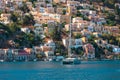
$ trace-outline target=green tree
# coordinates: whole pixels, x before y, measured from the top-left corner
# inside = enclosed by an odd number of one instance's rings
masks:
[[[120,18],[120,10],[119,6],[116,6],[115,9],[116,14],[119,15]]]
[[[53,2],[53,4],[52,2],[53,7],[57,7],[57,4]]]
[[[23,18],[23,25],[34,25],[35,23],[33,16],[31,14],[29,15],[25,15]]]
[[[7,25],[0,23],[0,29],[1,29],[5,30],[8,34],[12,32],[11,31],[8,25]]]
[[[61,28],[64,28],[66,23],[67,22],[64,22],[60,24]]]
[[[76,16],[79,17],[83,17],[83,16],[80,11],[77,11],[77,12]]]
[[[107,25],[110,26],[116,26],[116,21],[110,20],[111,19],[106,19],[107,21]]]
[[[106,18],[107,22],[107,25],[111,26],[115,26],[116,24],[115,18],[115,14],[111,13],[107,13],[107,20]]]
[[[81,56],[83,56],[84,52],[83,48],[81,47],[76,47],[78,48],[72,47],[71,50],[73,54],[77,54]]]
[[[83,49],[82,47],[79,47],[75,49],[76,54],[78,54],[82,56],[84,54]]]
[[[86,20],[89,21],[88,17],[80,13],[82,12],[78,11],[77,10],[77,15],[76,13],[75,17],[82,17],[84,19],[82,20]]]
[[[111,47],[107,48],[108,51],[113,52],[113,48]]]
[[[114,36],[111,34],[102,34],[101,38],[104,40],[107,40],[109,44],[119,45],[119,41],[118,36]]]
[[[10,20],[12,20],[14,22],[18,22],[18,14],[15,13],[11,13]]]
[[[16,39],[18,40],[14,40],[18,42],[20,46],[31,47],[34,45],[35,45],[35,35],[31,33],[26,33],[28,34],[25,33],[23,33],[18,36],[20,37]]]
[[[114,8],[115,0],[102,0],[104,1],[104,5],[109,7],[110,8]]]
[[[33,3],[37,1],[38,0],[28,0],[28,1]]]
[[[115,8],[115,11],[117,15],[118,13],[119,15],[120,11],[118,4]]]
[[[96,47],[95,48],[95,56],[96,58],[100,58],[101,55],[105,55],[104,49],[102,47],[98,46]]]
[[[108,13],[107,15],[107,19],[114,20],[115,20],[115,14],[111,13]]]
[[[49,1],[47,0],[44,1],[47,3],[49,3]]]
[[[0,11],[0,15],[3,13],[1,9]]]
[[[80,34],[78,34],[74,36],[76,37],[74,38],[78,39],[82,37],[82,35]]]
[[[13,34],[18,31],[20,31],[20,27],[15,23],[12,23],[8,25],[10,30]]]
[[[28,13],[30,11],[26,4],[26,3],[23,2],[23,7],[22,5],[19,9],[23,11],[24,13]]]
[[[49,25],[44,23],[42,25],[43,27],[47,27]]]
[[[49,33],[50,37],[54,40],[59,40],[57,41],[61,40],[61,26],[53,26],[56,28],[51,28],[53,29],[49,30]]]
[[[90,35],[88,39],[89,42],[94,42],[95,38],[95,36],[94,35]]]
[[[64,15],[66,14],[66,10],[61,11],[63,12],[63,16]]]

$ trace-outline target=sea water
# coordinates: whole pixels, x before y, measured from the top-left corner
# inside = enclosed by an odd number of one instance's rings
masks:
[[[6,62],[0,63],[0,80],[120,80],[120,61],[118,60],[114,61],[82,61],[81,64],[77,65],[64,65],[59,62],[40,62],[42,61],[36,62]]]

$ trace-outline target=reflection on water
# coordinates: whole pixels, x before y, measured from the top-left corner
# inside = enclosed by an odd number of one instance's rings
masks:
[[[6,63],[0,63],[0,80],[120,80],[120,75],[119,77],[120,71],[120,61],[84,61],[79,65],[62,65],[61,63],[57,62],[13,62],[9,63],[5,62]]]

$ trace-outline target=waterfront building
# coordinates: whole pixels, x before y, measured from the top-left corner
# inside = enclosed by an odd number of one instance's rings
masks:
[[[30,48],[29,50],[27,49],[25,50],[17,50],[15,54],[14,55],[14,60],[19,61],[29,61],[35,59],[35,54],[31,53],[31,52]]]
[[[5,60],[6,58],[6,49],[0,49],[0,60]]]
[[[84,56],[85,57],[89,59],[91,59],[95,58],[95,49],[92,44],[88,43],[89,44],[85,44],[83,47],[85,51]]]
[[[7,54],[7,59],[8,61],[12,61],[13,59],[13,50],[12,49],[8,49]]]
[[[113,47],[113,52],[116,54],[120,54],[120,48],[119,47],[117,48],[116,46],[114,49]]]

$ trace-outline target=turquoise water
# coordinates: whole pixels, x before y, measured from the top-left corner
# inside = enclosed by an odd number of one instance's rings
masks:
[[[49,62],[14,62],[6,63],[8,62],[0,63],[0,80],[120,80],[120,61],[84,61],[79,65],[62,65],[61,63]]]

